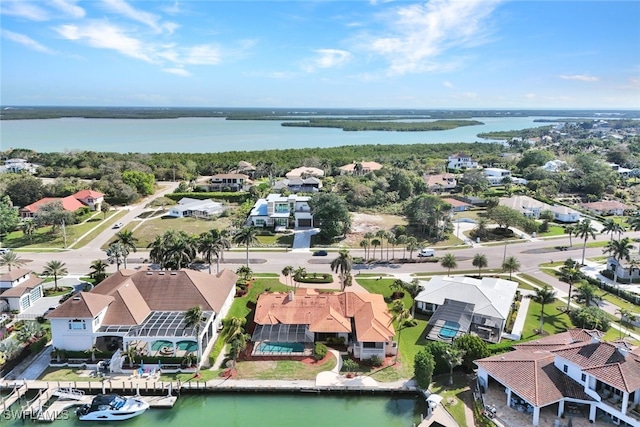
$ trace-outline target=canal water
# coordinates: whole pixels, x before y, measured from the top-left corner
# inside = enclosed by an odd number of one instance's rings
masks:
[[[210,394],[181,395],[173,409],[151,409],[138,417],[129,420],[95,423],[78,420],[73,411],[69,410],[67,419],[61,419],[54,422],[51,427],[87,426],[96,425],[114,425],[130,427],[167,426],[190,427],[218,426],[225,427],[409,427],[420,422],[420,414],[426,411],[424,400],[408,395],[397,395],[327,394],[303,393],[299,394],[259,393],[216,393]],[[32,423],[12,418],[9,413],[4,412],[0,426],[15,427]]]

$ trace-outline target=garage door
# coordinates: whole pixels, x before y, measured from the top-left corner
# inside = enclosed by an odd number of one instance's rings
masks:
[[[301,227],[312,227],[312,223],[311,225],[312,220],[310,219],[299,219],[298,222],[298,226]]]

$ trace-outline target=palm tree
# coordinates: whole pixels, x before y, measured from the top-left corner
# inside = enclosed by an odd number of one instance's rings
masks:
[[[576,298],[578,302],[583,302],[588,308],[593,302],[597,303],[602,299],[598,294],[599,288],[587,282],[582,282],[582,284],[577,288],[576,293]]]
[[[419,247],[418,241],[417,241],[416,237],[412,236],[406,238],[406,249],[409,250],[410,254],[410,260],[412,260],[412,256],[414,251],[416,251]]]
[[[403,281],[400,279],[396,279],[388,286],[394,295],[397,291],[399,293],[400,291],[404,289],[404,281]]]
[[[236,270],[236,274],[243,280],[248,282],[251,278],[253,272],[251,268],[245,265],[240,267]]]
[[[617,290],[618,296],[620,292],[620,288],[617,282],[618,276],[618,268],[620,264],[620,261],[624,259],[628,262],[630,261],[630,252],[633,247],[633,245],[628,237],[618,240],[612,240],[608,242],[603,251],[611,253],[611,256],[616,260],[616,264],[614,267],[614,285],[617,286]]]
[[[198,242],[196,236],[189,236],[186,232],[182,231],[177,232],[170,230],[169,232],[165,233],[167,242],[165,248],[165,267],[174,270],[178,270],[189,265],[196,258]]]
[[[246,245],[246,265],[249,266],[249,247],[258,243],[255,227],[243,227],[234,234],[233,239],[233,243],[240,245]]]
[[[412,318],[410,312],[404,307],[404,303],[400,300],[396,300],[390,310],[392,314],[392,317],[389,323],[390,325],[396,321],[398,325],[398,332],[397,351],[394,360],[394,364],[398,363],[397,362],[400,350],[401,332],[405,325],[406,321]]]
[[[381,246],[381,242],[379,239],[375,238],[371,240],[371,244],[373,247],[373,258],[375,261],[375,255],[377,247],[379,246],[383,247]],[[382,258],[382,253],[381,255]],[[381,251],[382,252],[382,248]]]
[[[286,285],[289,281],[288,279],[292,274],[294,270],[294,267],[289,265],[287,266],[285,266],[282,271],[282,274],[285,278]]]
[[[569,289],[567,301],[567,306],[566,311],[569,312],[570,310],[571,297],[573,284],[581,278],[582,274],[577,267],[575,261],[564,265],[560,270],[560,277],[564,280],[569,284]]]
[[[152,262],[159,265],[161,269],[164,269],[165,258],[166,248],[166,242],[162,235],[157,235],[153,242],[149,243],[146,249],[150,249],[149,257]]]
[[[574,246],[573,245],[572,242],[572,238],[575,232],[575,226],[573,225],[567,225],[564,227],[564,231],[567,235],[568,234],[570,241],[570,247]]]
[[[294,287],[296,290],[299,286],[300,282],[302,282],[304,278],[307,274],[306,269],[303,267],[299,267],[293,271],[293,280],[296,284]]]
[[[465,351],[452,345],[450,345],[445,351],[442,355],[443,358],[449,367],[450,369],[450,376],[449,381],[450,385],[453,385],[453,369],[458,366],[462,365]]]
[[[347,249],[343,249],[339,251],[339,256],[331,262],[330,266],[332,271],[339,274],[341,285],[341,290],[345,291],[344,290],[347,284],[346,279],[347,276],[350,275],[353,263],[353,259]]]
[[[95,260],[91,263],[90,267],[92,271],[88,274],[94,281],[96,285],[103,281],[107,277],[106,270],[108,264],[101,260]]]
[[[397,240],[396,236],[392,233],[390,232],[387,237],[387,245],[391,244],[392,248],[392,259],[395,259],[395,248],[397,244]],[[387,258],[389,258],[388,255],[388,246],[387,247]]]
[[[214,230],[209,230],[211,231],[204,232],[199,235],[197,240],[198,248],[198,252],[200,252],[205,260],[208,264],[209,274],[212,274],[212,270],[211,265],[214,257],[219,260],[219,253],[221,249],[218,245],[216,241],[215,237],[213,233]],[[217,272],[219,272],[219,268]]]
[[[414,316],[415,312],[415,298],[421,293],[424,288],[420,283],[419,279],[414,279],[410,282],[403,282],[404,289],[411,295],[412,299],[411,315]]]
[[[18,268],[22,267],[25,263],[17,254],[16,252],[12,251],[6,251],[0,258],[0,266],[7,266],[9,272],[14,267]]]
[[[440,263],[443,268],[447,268],[448,270],[448,274],[446,275],[450,276],[450,273],[451,269],[456,268],[458,267],[457,261],[455,255],[451,254],[452,253],[448,253],[443,256],[443,257]]]
[[[591,220],[587,218],[578,223],[575,228],[575,235],[583,239],[584,241],[582,255],[582,260],[581,264],[584,265],[585,258],[585,254],[587,241],[590,235],[595,241],[595,237],[596,229],[591,225]]]
[[[43,275],[50,276],[54,276],[54,288],[57,293],[58,290],[58,286],[57,282],[58,278],[66,276],[68,272],[66,268],[66,264],[61,261],[57,260],[52,260],[45,264],[45,268],[43,270]]]
[[[110,211],[111,207],[108,203],[104,202],[103,202],[100,207],[100,210],[103,214],[103,220],[106,219],[106,214]]]
[[[488,261],[486,255],[478,253],[474,255],[474,257],[472,263],[473,266],[478,268],[478,275],[480,278],[481,274],[481,270],[482,268],[486,268],[488,265]]]
[[[203,315],[203,311],[201,306],[194,306],[186,311],[184,316],[185,324],[183,330],[193,328],[196,341],[199,341],[199,334],[202,324],[205,320]]]
[[[242,333],[236,335],[227,342],[230,347],[230,354],[232,358],[234,367],[239,356],[246,348],[248,343],[251,341],[251,335],[246,333]]]
[[[626,318],[626,322],[629,324],[637,320],[637,316],[628,309],[622,307],[617,309],[615,313],[620,315],[620,338],[622,339],[624,334],[623,333],[623,322]]]
[[[513,256],[511,256],[506,259],[505,260],[502,265],[502,270],[504,271],[508,271],[509,273],[509,280],[513,279],[512,278],[512,273],[517,271],[519,270],[521,265],[517,258]]]
[[[483,217],[480,217],[476,223],[476,227],[474,228],[475,234],[478,237],[483,238],[487,235],[488,231],[488,226],[489,222],[487,218]]]
[[[380,252],[380,258],[382,261],[383,257],[383,250],[384,242],[387,241],[387,260],[388,258],[388,234],[389,234],[386,230],[380,229],[375,233],[376,238],[379,240],[381,249]]]
[[[406,235],[402,234],[396,237],[396,244],[402,246],[403,250],[403,259],[406,259],[406,249],[407,241],[408,237]]]
[[[226,322],[222,334],[225,343],[230,345],[230,352],[234,365],[240,353],[245,349],[247,344],[250,340],[251,336],[245,333],[244,326],[246,322],[246,318],[233,317]]]
[[[105,251],[108,258],[111,263],[115,262],[117,267],[118,272],[120,270],[120,266],[123,260],[128,254],[128,249],[121,244],[117,242],[112,242]]]
[[[556,299],[556,291],[548,285],[543,286],[545,287],[535,289],[535,294],[529,295],[526,297],[531,299],[535,302],[541,304],[540,328],[538,332],[539,334],[543,334],[544,316],[544,306],[553,303]]]
[[[123,230],[123,231],[116,233],[116,238],[115,243],[119,243],[126,249],[125,254],[123,258],[124,264],[124,268],[127,269],[127,258],[130,252],[137,252],[136,242],[139,240],[133,236],[133,232],[130,230]]]
[[[366,239],[362,239],[364,240],[361,240],[359,246],[364,249],[364,259],[365,263],[369,258],[368,257],[368,250],[370,246],[370,241]]]
[[[615,221],[611,219],[609,219],[604,222],[603,227],[601,231],[601,233],[611,234],[610,239],[613,240],[613,235],[617,233],[620,239],[622,233],[626,230],[625,229],[622,225]]]

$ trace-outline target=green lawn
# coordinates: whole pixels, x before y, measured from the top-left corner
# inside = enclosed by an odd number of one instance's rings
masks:
[[[568,315],[557,309],[566,307],[566,302],[556,301],[554,303],[545,305],[544,309],[545,313],[543,330],[551,335],[573,328],[573,325],[569,319]],[[529,309],[526,316],[524,328],[522,332],[522,340],[529,340],[539,335],[534,330],[538,330],[540,323],[541,305],[533,301],[530,301]]]
[[[135,229],[134,236],[138,239],[137,248],[145,248],[158,236],[171,229],[178,231],[184,231],[191,235],[197,235],[215,228],[222,230],[229,228],[231,224],[230,219],[225,217],[212,220],[207,220],[191,218],[178,218],[164,217],[144,221],[140,226]],[[133,224],[136,225],[135,221]]]
[[[547,237],[560,236],[565,234],[565,230],[564,227],[556,225],[550,225],[548,231],[543,233],[539,233],[538,236],[541,237]]]
[[[73,246],[74,249],[80,248],[86,245],[98,236],[102,232],[106,229],[110,227],[119,219],[126,215],[128,211],[120,210],[118,211],[110,211],[107,215],[108,221],[103,221],[100,226],[93,230],[89,233],[83,238],[76,242]]]
[[[278,361],[243,361],[237,364],[237,379],[243,379],[272,380],[280,380],[284,379],[291,380],[315,380],[318,373],[330,370],[335,367],[337,362],[335,357],[331,356],[321,363],[314,363],[310,364],[297,361],[282,360]]]
[[[20,230],[8,234],[2,243],[7,247],[12,248],[20,248],[26,250],[44,248],[52,248],[61,249],[65,248],[65,239],[59,227],[55,234],[51,234],[51,226],[46,226],[37,229],[32,236],[27,236]],[[110,218],[103,220],[103,213],[97,213],[81,224],[66,226],[66,247],[69,247],[76,240],[96,226],[107,227],[111,221]]]
[[[258,235],[257,238],[261,245],[276,245],[290,247],[292,246],[294,238],[294,234],[275,234],[273,235]]]
[[[453,385],[449,385],[449,374],[434,377],[430,387],[431,392],[439,394],[444,398],[442,403],[445,408],[454,418],[460,427],[474,427],[467,424],[465,413],[465,395],[470,392],[470,383],[469,378],[464,374],[458,372],[454,374],[454,381]]]

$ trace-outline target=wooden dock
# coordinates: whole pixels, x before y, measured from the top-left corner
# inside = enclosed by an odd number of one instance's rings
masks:
[[[6,410],[12,405],[25,395],[29,389],[26,384],[21,384],[20,386],[14,385],[13,391],[5,398],[1,401],[1,406],[2,412]]]

